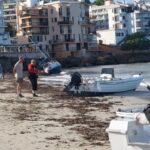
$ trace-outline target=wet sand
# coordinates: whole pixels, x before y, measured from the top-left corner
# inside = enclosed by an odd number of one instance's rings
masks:
[[[26,78],[25,80],[23,92],[24,98],[16,98],[15,82],[14,78],[10,75],[6,75],[5,79],[0,81],[0,146],[0,150],[68,150],[111,150],[110,144],[108,139],[108,135],[105,131],[108,126],[111,119],[115,118],[115,111],[119,108],[128,107],[132,107],[143,105],[149,103],[150,99],[150,92],[146,88],[140,92],[140,90],[129,92],[119,93],[119,94],[95,97],[74,97],[67,94],[63,91],[63,87],[53,87],[49,85],[39,84],[39,92],[38,90],[39,97],[32,97],[30,84]]]

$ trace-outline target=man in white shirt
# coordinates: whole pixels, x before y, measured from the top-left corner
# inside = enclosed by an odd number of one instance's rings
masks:
[[[17,85],[17,90],[16,88],[17,92],[17,96],[22,97],[24,96],[21,94],[23,83],[23,57],[20,56],[19,59],[14,66],[13,71],[13,73],[16,79]]]

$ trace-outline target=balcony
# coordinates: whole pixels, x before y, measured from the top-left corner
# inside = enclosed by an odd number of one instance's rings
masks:
[[[90,23],[90,21],[88,20],[81,20],[83,21],[79,21],[79,24],[83,26],[89,25]]]
[[[68,42],[75,42],[75,39],[73,38],[67,38],[69,39],[65,38],[67,39],[64,38],[62,39],[53,40],[52,43],[55,44]]]
[[[38,34],[42,35],[49,34],[49,32],[47,31],[40,31],[28,30],[29,31],[24,31],[23,34],[25,35]]]
[[[69,39],[64,39],[64,42],[75,42],[75,39],[71,38],[67,38]]]
[[[27,23],[22,23],[21,26],[22,28],[31,27],[48,27],[48,23],[39,22],[41,23],[37,22],[25,22]]]
[[[60,32],[62,34],[64,34],[64,30],[61,29]]]
[[[70,16],[70,11],[67,11],[67,16]]]
[[[72,32],[72,30],[68,30],[68,33],[71,34]]]
[[[59,15],[62,16],[62,11],[59,11]]]
[[[73,24],[73,21],[69,20],[61,20],[63,21],[58,21],[58,24],[61,25],[66,25]]]
[[[31,13],[23,13],[22,11],[21,16],[22,17],[35,17],[40,18],[44,17],[45,18],[46,17],[47,19],[48,15],[46,12],[45,14],[33,13],[29,12]]]

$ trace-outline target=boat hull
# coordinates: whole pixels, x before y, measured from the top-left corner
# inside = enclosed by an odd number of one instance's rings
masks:
[[[44,68],[44,72],[48,74],[56,74],[61,72],[61,64],[58,62],[50,62],[46,64],[43,68]]]

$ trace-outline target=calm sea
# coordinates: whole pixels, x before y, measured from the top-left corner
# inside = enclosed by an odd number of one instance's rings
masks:
[[[133,64],[129,64],[111,65],[98,66],[92,67],[86,67],[80,68],[66,69],[62,70],[61,74],[57,75],[43,76],[40,77],[40,81],[45,83],[48,84],[63,84],[67,82],[70,78],[70,74],[76,71],[80,72],[84,78],[90,78],[99,77],[100,73],[101,73],[101,69],[107,67],[105,68],[111,67],[109,68],[114,68],[115,73],[115,77],[125,77],[131,75],[142,73],[144,77],[144,82],[147,82],[145,83],[150,84],[150,63],[137,63]]]

